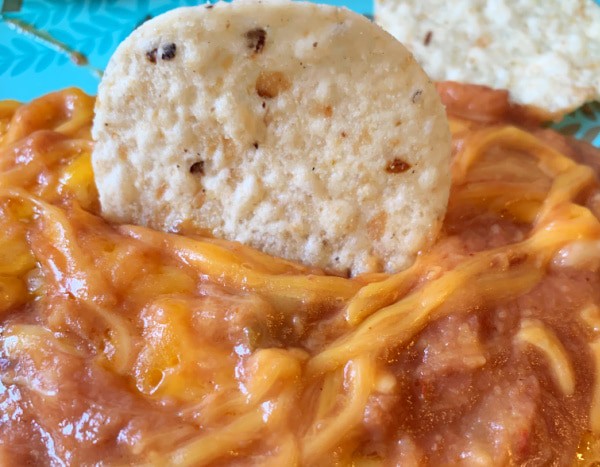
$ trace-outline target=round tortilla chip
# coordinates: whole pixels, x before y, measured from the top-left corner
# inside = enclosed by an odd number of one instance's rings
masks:
[[[437,235],[447,204],[450,182],[450,137],[446,116],[434,86],[410,54],[397,40],[363,17],[343,8],[290,1],[236,1],[174,10],[144,23],[119,46],[108,66],[100,85],[93,131],[94,140],[93,165],[104,216],[113,221],[131,222],[171,231],[191,226],[210,231],[214,236],[251,245],[270,254],[337,271],[395,271],[409,266],[419,249],[427,247]]]

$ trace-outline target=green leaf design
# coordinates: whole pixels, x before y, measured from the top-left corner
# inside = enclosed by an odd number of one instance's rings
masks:
[[[47,31],[52,37],[61,42],[68,45],[77,44],[77,42],[71,34],[64,29],[52,28]]]
[[[594,119],[595,115],[594,110],[591,105],[592,104],[588,103],[583,105],[580,109],[581,115],[589,119]]]
[[[570,135],[574,135],[580,130],[581,124],[579,123],[571,123],[560,127],[560,132],[564,134]]]
[[[4,0],[4,2],[0,4],[1,9],[0,10],[0,14],[3,13],[9,12],[20,11],[20,10],[22,6],[22,0]]]
[[[600,122],[598,122],[596,126],[593,126],[586,131],[584,133],[582,137],[582,139],[583,139],[591,143],[595,143],[594,142],[600,135]]]

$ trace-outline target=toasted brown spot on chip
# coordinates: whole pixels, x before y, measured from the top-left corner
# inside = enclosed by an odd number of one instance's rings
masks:
[[[376,215],[371,218],[367,223],[367,233],[370,239],[375,240],[379,240],[383,235],[385,231],[387,219],[387,215],[385,211],[379,211]]]
[[[172,43],[169,43],[163,46],[162,45],[162,50],[161,59],[167,61],[172,60],[176,55],[176,48],[177,50],[176,44]]]
[[[165,193],[167,188],[167,184],[166,183],[162,183],[158,188],[155,193],[155,194],[157,198],[161,198]]]
[[[391,173],[397,174],[398,173],[402,173],[410,169],[411,165],[399,158],[394,158],[393,160],[389,161],[385,168],[386,172]]]
[[[369,144],[372,142],[372,138],[371,134],[367,128],[363,128],[361,131],[359,138],[359,143],[362,144]]]
[[[205,163],[201,160],[196,162],[191,165],[189,170],[191,174],[200,175],[204,175],[204,167]]]
[[[273,98],[290,87],[290,82],[284,74],[278,71],[261,71],[257,79],[255,86],[257,94],[261,97],[266,98]]]
[[[323,112],[323,113],[325,116],[326,117],[331,117],[333,114],[332,107],[328,105],[329,106],[324,107]]]
[[[246,32],[245,37],[247,41],[247,47],[252,50],[256,53],[260,53],[263,49],[265,45],[267,32],[261,28],[256,28]]]
[[[419,90],[415,91],[412,96],[410,100],[414,103],[416,103],[421,100],[421,97],[423,92],[420,88]]]
[[[153,48],[153,49],[147,51],[146,53],[146,57],[148,61],[152,63],[156,63],[156,60],[157,48]]]
[[[479,47],[484,48],[488,46],[491,42],[491,41],[490,37],[486,35],[483,35],[479,37],[478,38],[475,42],[475,44]]]
[[[424,45],[427,46],[430,44],[433,34],[433,32],[432,31],[428,31],[425,36],[424,41]]]

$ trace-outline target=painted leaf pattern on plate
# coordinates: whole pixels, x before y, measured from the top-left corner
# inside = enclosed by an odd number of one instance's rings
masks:
[[[571,135],[575,137],[586,141],[600,148],[600,102],[591,102],[584,105],[576,111],[566,116],[561,122],[552,126],[563,133]]]
[[[111,53],[127,35],[149,16],[154,16],[170,9],[180,6],[189,6],[205,2],[194,0],[161,0],[155,1],[99,0],[23,0],[21,11],[4,13],[3,18],[10,26],[13,19],[19,21],[11,27],[19,30],[19,25],[25,24],[39,31],[45,32],[55,39],[72,49],[85,55],[93,66],[103,69]],[[38,74],[53,63],[44,53],[48,53],[58,56],[62,53],[41,40],[35,40],[31,33],[23,38],[30,46],[24,46],[21,39],[16,43],[14,38],[11,44],[11,50],[0,49],[0,74],[9,73],[13,76],[24,73],[32,67]],[[21,59],[25,54],[29,54],[29,60]]]

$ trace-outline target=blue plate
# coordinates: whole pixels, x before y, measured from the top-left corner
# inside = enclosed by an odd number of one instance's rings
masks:
[[[118,44],[136,27],[147,19],[179,6],[196,5],[205,1],[189,0],[0,0],[0,99],[12,99],[27,101],[44,94],[70,86],[76,86],[91,94],[95,94],[101,73]],[[564,132],[589,141],[600,148],[600,103],[591,103],[567,117],[555,126]],[[361,14],[371,15],[373,8],[372,0],[320,0],[333,5],[345,6]]]

